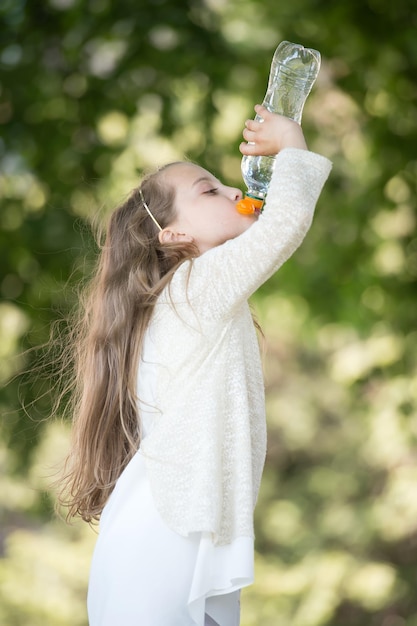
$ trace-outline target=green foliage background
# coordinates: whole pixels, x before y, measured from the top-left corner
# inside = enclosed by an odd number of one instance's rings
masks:
[[[49,421],[49,371],[37,374],[38,352],[23,352],[48,340],[51,324],[63,319],[74,303],[77,285],[87,273],[95,250],[89,227],[93,217],[118,203],[148,168],[184,156],[197,161],[230,184],[242,186],[238,146],[244,121],[264,94],[272,53],[283,38],[319,49],[323,59],[319,80],[306,105],[303,125],[310,147],[334,160],[334,169],[319,203],[313,227],[302,248],[253,299],[267,338],[266,369],[269,432],[269,454],[256,518],[257,536],[256,583],[242,595],[242,626],[417,626],[416,574],[417,504],[416,416],[417,384],[415,305],[417,269],[416,205],[417,143],[417,15],[411,0],[353,0],[349,2],[250,0],[54,0],[35,2],[4,0],[0,3],[0,379],[2,383],[0,449],[0,623],[9,626],[85,626],[85,583],[95,534],[82,523],[69,528],[52,516],[53,498],[48,488],[53,469],[65,454],[69,426],[62,420]]]

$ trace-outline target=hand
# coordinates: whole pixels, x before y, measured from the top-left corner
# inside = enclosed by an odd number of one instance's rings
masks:
[[[255,105],[255,111],[263,120],[246,120],[243,135],[244,139],[249,143],[242,142],[239,147],[242,154],[247,155],[274,155],[284,148],[290,147],[308,150],[301,127],[298,123],[284,116],[270,112],[263,105]]]

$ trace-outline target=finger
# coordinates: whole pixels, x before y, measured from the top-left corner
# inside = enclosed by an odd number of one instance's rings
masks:
[[[269,113],[268,109],[262,105],[260,104],[256,104],[254,108],[255,112],[262,117],[263,117]]]
[[[256,134],[256,133],[246,128],[245,127],[242,134],[245,140],[249,142],[253,142],[255,140]]]
[[[240,152],[245,155],[256,155],[258,152],[258,148],[257,150],[256,144],[242,142],[239,147]]]
[[[250,130],[254,131],[258,130],[260,126],[260,122],[255,120],[254,120],[250,119],[252,120],[247,120],[245,123],[245,127],[249,129]]]

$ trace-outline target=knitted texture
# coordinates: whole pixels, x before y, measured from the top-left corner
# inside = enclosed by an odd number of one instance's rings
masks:
[[[157,411],[152,429],[141,445],[156,506],[168,526],[182,535],[200,531],[210,531],[216,544],[226,544],[240,536],[253,536],[253,512],[260,484],[266,452],[266,429],[263,376],[258,340],[247,300],[298,248],[310,227],[316,202],[332,165],[328,160],[314,153],[295,149],[285,149],[278,155],[264,211],[257,221],[243,234],[182,265],[158,300],[148,333],[155,347],[156,397]]]

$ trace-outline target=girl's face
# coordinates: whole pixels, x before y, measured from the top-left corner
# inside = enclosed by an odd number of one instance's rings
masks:
[[[239,189],[223,185],[211,174],[206,170],[196,165],[187,163],[180,163],[171,166],[164,173],[165,178],[175,189],[175,207],[177,215],[175,219],[160,235],[161,241],[193,241],[197,246],[201,254],[210,249],[238,236],[248,229],[256,220],[256,216],[248,216],[238,213],[236,209],[236,203],[243,196]]]

